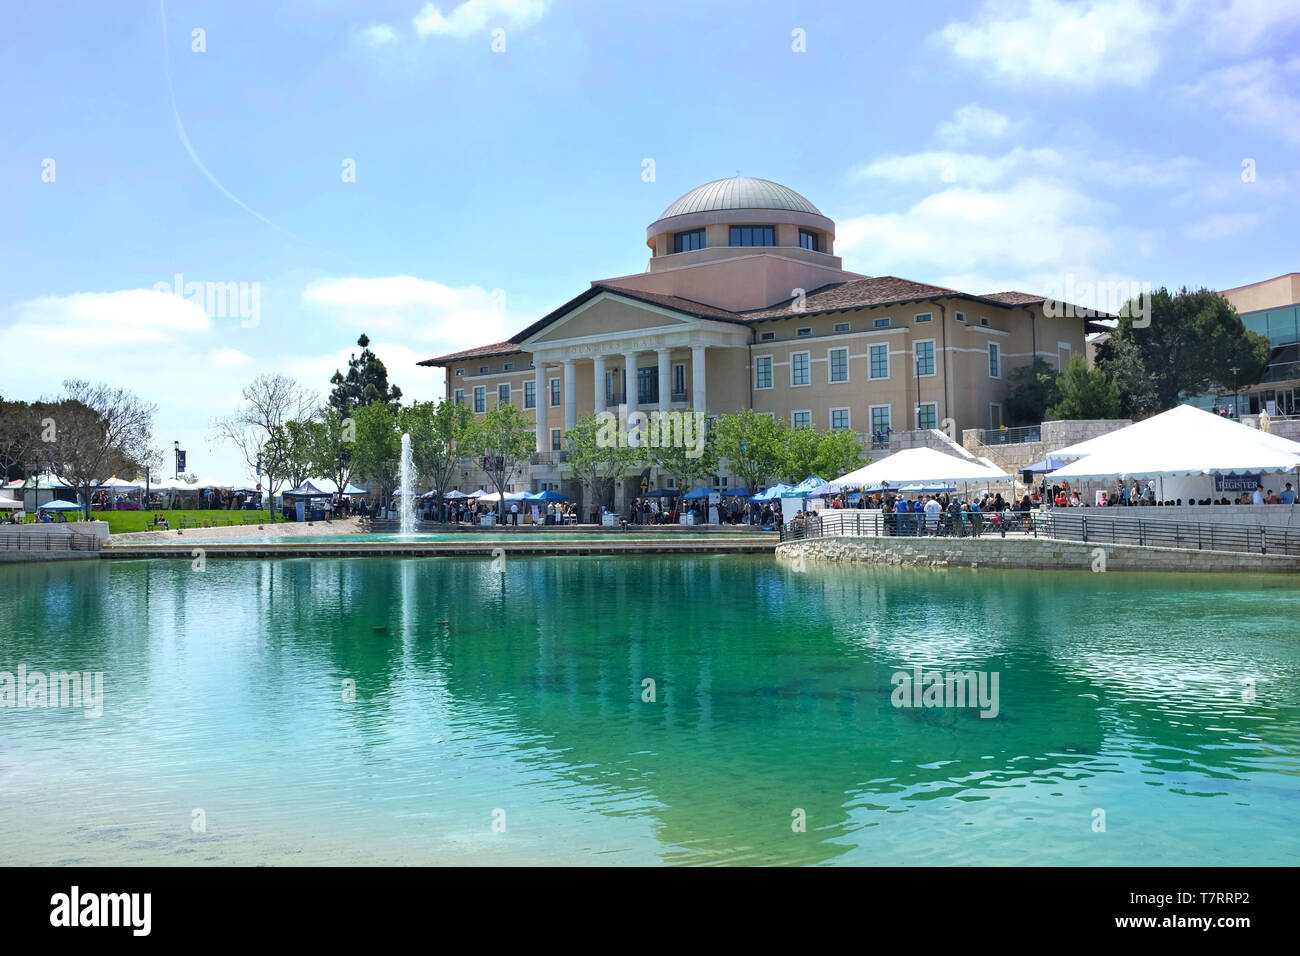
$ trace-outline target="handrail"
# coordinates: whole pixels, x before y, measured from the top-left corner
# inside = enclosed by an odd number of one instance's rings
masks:
[[[48,531],[43,533],[33,532],[0,532],[0,550],[51,551],[99,551],[101,543],[99,537],[73,532],[58,532]]]

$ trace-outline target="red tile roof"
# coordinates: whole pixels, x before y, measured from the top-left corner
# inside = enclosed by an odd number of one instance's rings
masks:
[[[482,346],[421,361],[416,364],[424,366],[441,366],[454,361],[467,359],[489,357],[523,352],[524,350],[513,342],[508,341],[490,345]]]

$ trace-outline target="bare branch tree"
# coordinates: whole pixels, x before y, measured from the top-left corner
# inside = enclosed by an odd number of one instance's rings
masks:
[[[274,497],[287,475],[293,451],[289,423],[309,420],[316,405],[315,397],[297,381],[285,375],[262,375],[241,391],[245,403],[229,415],[213,421],[212,426],[219,436],[233,444],[252,473],[260,464],[267,506],[274,521]]]
[[[49,472],[77,490],[83,499],[87,520],[90,516],[92,492],[95,484],[114,474],[134,476],[137,471],[152,459],[152,421],[157,405],[144,403],[131,391],[79,380],[64,381],[64,395],[48,407],[39,435],[37,458]]]

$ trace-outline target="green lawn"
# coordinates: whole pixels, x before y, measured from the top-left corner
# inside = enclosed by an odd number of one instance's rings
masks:
[[[255,525],[269,522],[269,513],[264,511],[194,510],[164,510],[160,512],[169,522],[172,531],[184,527],[204,527],[206,521],[212,526],[222,526],[248,524]],[[92,511],[92,520],[107,520],[111,534],[154,530],[153,511],[97,511]],[[81,512],[66,512],[69,521],[82,520]],[[34,516],[28,516],[28,523],[32,522]]]

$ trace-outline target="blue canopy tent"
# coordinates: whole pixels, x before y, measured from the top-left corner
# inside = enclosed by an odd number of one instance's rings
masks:
[[[643,493],[638,497],[647,498],[654,498],[675,497],[679,495],[679,491],[668,489],[654,489]]]
[[[686,500],[694,500],[707,499],[713,492],[711,488],[701,486],[681,496]]]
[[[1070,462],[1065,459],[1059,459],[1049,456],[1044,459],[1019,470],[1023,472],[1031,472],[1037,474],[1055,471],[1066,466]]]
[[[40,505],[37,510],[52,511],[64,511],[83,510],[83,506],[75,502],[55,499]]]
[[[750,501],[767,502],[779,499],[790,487],[782,483],[778,483],[765,490],[751,496]]]
[[[523,500],[528,501],[547,502],[569,501],[568,497],[561,493],[548,489],[539,492],[525,496]]]
[[[722,497],[738,497],[749,498],[750,495],[747,489],[740,488],[738,489],[732,489],[722,492]]]
[[[282,495],[283,499],[294,499],[296,520],[323,520],[324,516],[323,509],[312,510],[311,505],[313,500],[332,497],[333,493],[321,489],[308,479],[296,488],[286,491]]]
[[[839,492],[827,482],[815,476],[810,476],[797,485],[782,492],[781,498],[803,498],[824,497]]]

